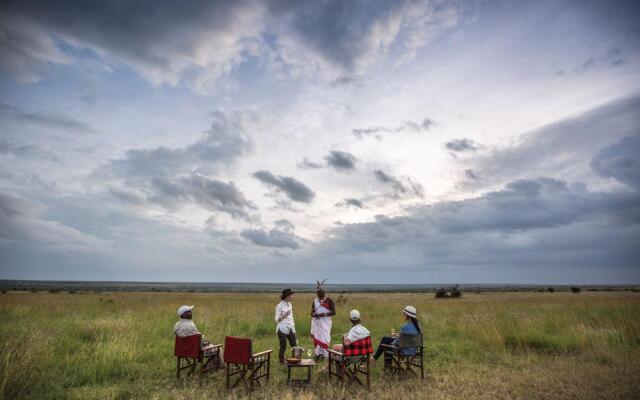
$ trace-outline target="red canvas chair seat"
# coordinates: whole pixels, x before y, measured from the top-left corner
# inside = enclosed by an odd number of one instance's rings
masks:
[[[222,345],[209,345],[206,349],[206,353],[203,352],[202,345],[202,335],[198,334],[185,337],[175,336],[174,354],[177,359],[176,377],[180,378],[180,372],[185,369],[189,369],[188,375],[193,374],[196,368],[198,363],[201,363],[201,372],[205,372],[219,368],[220,352]]]
[[[270,374],[270,357],[272,350],[268,350],[254,354],[252,352],[252,340],[248,338],[225,336],[224,355],[224,359],[226,366],[226,385],[227,389],[232,389],[242,383],[249,392],[253,391],[255,385],[261,386],[260,378],[264,378],[268,382]],[[232,385],[229,379],[233,376],[237,376],[237,379]]]
[[[197,334],[192,336],[182,337],[176,335],[175,340],[174,355],[177,357],[186,357],[199,358],[201,349],[201,335]]]

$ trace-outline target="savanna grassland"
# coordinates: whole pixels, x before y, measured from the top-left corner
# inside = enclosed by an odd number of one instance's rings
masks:
[[[400,311],[407,303],[416,306],[425,331],[427,375],[424,381],[413,379],[401,382],[384,377],[380,361],[374,368],[371,389],[340,389],[316,372],[313,391],[296,392],[285,389],[286,370],[272,360],[272,382],[255,394],[254,398],[283,399],[365,399],[462,399],[516,398],[523,399],[640,399],[640,294],[627,292],[584,293],[509,293],[467,294],[461,299],[435,300],[432,294],[346,294],[346,303],[338,304],[338,314],[334,319],[333,340],[349,329],[348,310],[358,308],[375,341],[402,323]],[[243,398],[244,392],[226,393],[222,372],[175,381],[172,328],[176,320],[175,311],[180,304],[195,304],[194,319],[201,331],[213,342],[222,342],[224,335],[243,335],[255,338],[254,351],[277,348],[273,316],[277,294],[134,293],[70,294],[10,292],[0,295],[0,395],[6,399],[175,399]],[[312,294],[296,294],[293,303],[299,341],[304,348],[309,346],[309,312]]]

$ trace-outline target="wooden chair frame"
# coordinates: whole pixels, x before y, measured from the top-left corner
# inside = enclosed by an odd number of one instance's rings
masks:
[[[176,358],[176,378],[180,378],[181,371],[188,369],[189,371],[187,375],[192,375],[195,371],[199,363],[201,364],[201,373],[219,369],[220,365],[220,351],[223,344],[209,345],[203,348],[200,346],[197,350],[192,349],[186,352],[182,349],[178,348],[178,341],[186,339],[195,342],[201,343],[202,337],[201,335],[194,335],[190,339],[176,337],[176,348],[174,351]]]
[[[330,381],[332,376],[335,376],[342,386],[349,386],[356,383],[370,387],[370,353],[356,356],[344,356],[343,352],[339,352],[328,348],[329,357],[328,358],[328,366],[327,373]],[[360,379],[359,375],[364,375],[366,378],[366,384]]]
[[[419,369],[421,379],[424,379],[424,356],[423,335],[406,335],[400,334],[398,345],[381,344],[385,349],[384,356],[390,358],[390,363],[385,362],[385,369],[401,378],[406,378],[411,374],[417,378],[418,374],[414,369]],[[407,347],[416,347],[416,355],[404,355],[402,350]]]
[[[272,350],[266,350],[261,352],[250,355],[248,363],[242,363],[226,362],[226,388],[229,390],[236,388],[241,382],[250,394],[256,386],[261,387],[262,385],[261,379],[264,378],[267,383],[270,377],[270,362]],[[231,376],[237,376],[236,382],[231,383]]]

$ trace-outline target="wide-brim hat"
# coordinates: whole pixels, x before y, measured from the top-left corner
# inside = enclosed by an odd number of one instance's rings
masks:
[[[184,305],[180,307],[179,307],[177,311],[178,318],[179,317],[180,317],[185,313],[192,310],[195,307],[192,305],[190,306]]]
[[[407,306],[403,309],[403,313],[408,316],[413,318],[417,318],[417,311],[415,307],[411,306]]]
[[[289,288],[282,290],[281,299],[283,300],[287,297],[291,295],[296,293],[296,292]]]

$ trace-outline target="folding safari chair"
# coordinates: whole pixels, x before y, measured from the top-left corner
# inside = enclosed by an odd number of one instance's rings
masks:
[[[420,377],[424,380],[424,362],[423,358],[424,350],[422,334],[416,335],[408,335],[400,334],[398,344],[399,345],[381,344],[385,350],[385,369],[401,378],[405,378],[411,374],[417,378],[418,375],[414,368],[420,370]],[[415,355],[406,355],[406,348],[415,348]]]
[[[201,344],[202,336],[198,334],[185,337],[175,336],[174,354],[177,358],[176,378],[180,378],[180,372],[185,369],[189,369],[188,376],[194,373],[198,363],[201,363],[201,372],[205,372],[219,368],[221,344],[215,345],[209,345],[203,348]]]
[[[270,376],[270,356],[273,350],[268,350],[254,354],[252,352],[252,339],[246,338],[226,336],[224,346],[224,360],[226,364],[226,389],[232,389],[242,382],[246,389],[251,393],[255,385],[262,386],[260,379],[264,377],[267,383]],[[230,381],[232,376],[237,376],[236,380],[232,385]]]
[[[369,356],[373,353],[372,338],[368,337],[357,341],[348,346],[343,345],[343,352],[328,349],[329,355],[328,374],[329,380],[334,375],[343,386],[348,386],[355,383],[364,384],[360,378],[360,374],[366,378],[366,386],[370,388],[370,365]]]

